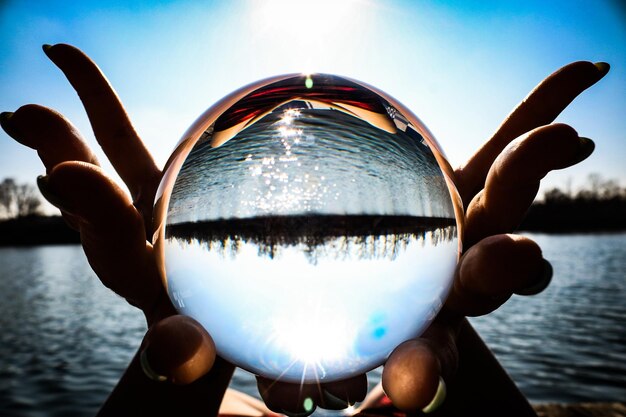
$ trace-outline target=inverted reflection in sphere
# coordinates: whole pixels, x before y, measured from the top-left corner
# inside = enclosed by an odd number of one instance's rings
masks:
[[[168,294],[177,310],[198,320],[214,338],[220,356],[256,374],[288,381],[331,381],[356,375],[380,365],[398,344],[421,333],[437,314],[449,289],[458,253],[458,227],[455,214],[460,208],[450,169],[430,134],[417,119],[393,99],[357,81],[330,75],[289,75],[262,81],[233,93],[204,113],[185,135],[167,165],[155,208],[157,227],[154,243]]]

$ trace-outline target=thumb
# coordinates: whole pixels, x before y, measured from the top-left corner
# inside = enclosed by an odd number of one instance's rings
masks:
[[[216,350],[214,342],[206,330],[196,321],[190,317],[179,315],[175,315],[166,318],[153,325],[146,334],[142,343],[141,362],[144,373],[153,380],[162,381],[168,380],[176,384],[190,384],[211,370],[216,358]]]

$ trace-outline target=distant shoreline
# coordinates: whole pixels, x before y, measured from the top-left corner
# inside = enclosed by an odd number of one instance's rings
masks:
[[[526,218],[516,231],[555,234],[610,233],[626,231],[626,214],[623,207],[611,207],[590,205],[575,208],[550,204],[535,203],[530,209]],[[61,216],[29,216],[25,217],[0,221],[0,246],[23,246],[57,244],[80,244],[80,237],[79,233],[69,228]]]
[[[80,243],[80,236],[78,232],[70,228],[65,222],[61,216],[28,216],[19,218],[11,219],[0,222],[0,246],[27,246],[57,244],[76,244]]]
[[[616,198],[603,200],[596,199],[584,200],[561,200],[541,202],[536,202],[530,207],[524,220],[516,230],[521,231],[537,232],[558,234],[589,233],[626,231],[626,200]]]

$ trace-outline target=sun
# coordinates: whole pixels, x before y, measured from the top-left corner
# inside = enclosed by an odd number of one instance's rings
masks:
[[[346,48],[361,44],[361,40],[372,26],[371,20],[375,14],[371,0],[259,0],[249,2],[250,40],[256,42],[259,49],[267,52],[267,59],[278,65],[287,62],[296,62],[303,66],[300,71],[318,71],[320,61],[336,62],[346,55]]]
[[[254,2],[253,12],[257,21],[263,24],[265,30],[271,30],[282,33],[286,36],[316,35],[338,31],[343,26],[359,16],[359,9],[364,7],[365,3],[363,0],[268,0]]]

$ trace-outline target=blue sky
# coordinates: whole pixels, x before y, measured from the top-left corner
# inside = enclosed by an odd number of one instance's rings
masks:
[[[238,87],[267,76],[292,72],[326,72],[349,76],[379,87],[411,108],[438,138],[453,166],[461,164],[491,134],[507,114],[540,80],[561,66],[576,60],[607,61],[613,66],[607,77],[577,100],[558,118],[596,142],[596,153],[576,168],[549,174],[545,186],[563,186],[570,177],[575,187],[583,184],[591,171],[626,183],[626,7],[617,1],[474,1],[327,0],[234,0],[226,1],[137,1],[129,5],[120,1],[0,1],[0,111],[13,111],[25,103],[37,103],[56,108],[72,120],[82,131],[93,148],[98,148],[78,98],[60,72],[44,56],[40,45],[62,42],[79,46],[99,64],[120,95],[136,126],[161,166],[188,125],[209,106]],[[34,151],[21,147],[2,132],[0,136],[0,179],[11,176],[31,183],[43,170]],[[115,176],[109,164],[105,168]]]

